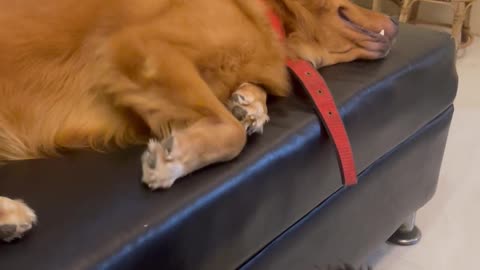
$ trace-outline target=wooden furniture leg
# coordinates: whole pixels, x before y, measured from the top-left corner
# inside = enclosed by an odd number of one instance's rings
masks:
[[[373,0],[372,6],[372,10],[379,12],[383,11],[382,10],[382,0]]]
[[[462,41],[462,47],[466,47],[471,44],[472,40],[473,42],[473,37],[471,33],[471,29],[470,24],[471,16],[472,4],[474,3],[470,3],[466,8],[466,15],[465,20],[463,24],[462,34],[462,38],[461,43]]]
[[[465,20],[466,12],[466,3],[464,2],[453,2],[454,13],[454,17],[452,27],[452,36],[454,37],[457,49],[459,48],[462,40],[462,31]]]
[[[417,1],[415,0],[404,0],[402,5],[400,14],[399,21],[403,23],[407,23],[409,20],[411,13],[413,4]]]
[[[421,1],[414,1],[414,3],[412,3],[411,11],[409,16],[408,21],[416,22],[415,21],[417,20]]]

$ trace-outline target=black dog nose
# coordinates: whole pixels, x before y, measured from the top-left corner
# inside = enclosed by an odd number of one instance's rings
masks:
[[[398,16],[392,16],[394,17],[390,17],[391,21],[397,26],[399,25],[399,20]]]

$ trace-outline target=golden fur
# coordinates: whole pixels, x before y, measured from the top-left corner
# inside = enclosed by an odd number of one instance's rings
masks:
[[[143,158],[144,181],[152,188],[169,187],[178,178],[194,170],[215,162],[230,160],[240,153],[246,141],[246,131],[259,132],[267,120],[265,92],[271,95],[286,96],[289,92],[289,78],[284,63],[285,57],[299,57],[310,61],[318,67],[358,59],[376,59],[386,56],[397,31],[397,26],[387,17],[358,7],[346,0],[171,0],[85,0],[80,2],[72,0],[19,0],[0,2],[0,130],[0,161],[38,158],[53,155],[64,149],[93,148],[98,150],[146,143],[148,138],[155,137],[163,142],[151,142]],[[284,45],[278,40],[265,14],[264,2],[279,14],[287,33],[287,40]],[[247,120],[237,120],[245,111],[248,116]],[[4,223],[0,205],[0,228]],[[4,199],[1,203],[15,204],[12,200]],[[236,92],[235,103],[230,99]]]

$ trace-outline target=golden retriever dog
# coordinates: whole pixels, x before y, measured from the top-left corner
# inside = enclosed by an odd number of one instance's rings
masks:
[[[193,171],[213,163],[232,160],[241,152],[249,134],[261,132],[268,119],[266,103],[267,95],[288,96],[290,87],[289,76],[285,63],[286,57],[308,60],[317,67],[360,59],[377,59],[387,56],[399,26],[390,17],[361,8],[345,0],[84,0],[17,0],[0,2],[0,162],[41,158],[56,155],[66,149],[90,148],[100,150],[139,144],[149,144],[143,158],[143,182],[153,189],[170,187],[177,179]],[[0,239],[8,241],[22,236],[37,221],[34,212],[22,201],[0,197]],[[279,40],[267,16],[267,9],[277,13],[286,31],[286,41]]]

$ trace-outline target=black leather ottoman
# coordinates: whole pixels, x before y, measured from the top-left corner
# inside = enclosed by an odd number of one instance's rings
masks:
[[[193,269],[197,270],[232,269],[321,269],[328,264],[342,262],[359,263],[398,228],[404,219],[426,203],[434,194],[453,110],[452,104],[457,88],[454,41],[447,35],[402,25],[398,42],[388,58],[381,61],[348,63],[321,70],[339,105],[351,138],[360,178],[359,186],[343,189],[333,148],[307,99],[299,93],[287,99],[272,100],[269,108],[271,120],[262,136],[252,137],[245,151],[233,162],[213,166],[195,173],[180,181],[171,190],[152,193],[141,185],[140,148],[109,154],[85,152],[72,154],[59,159],[18,162],[0,168],[0,190],[2,195],[23,198],[39,213],[39,225],[23,240],[10,245],[0,244],[0,269]]]

